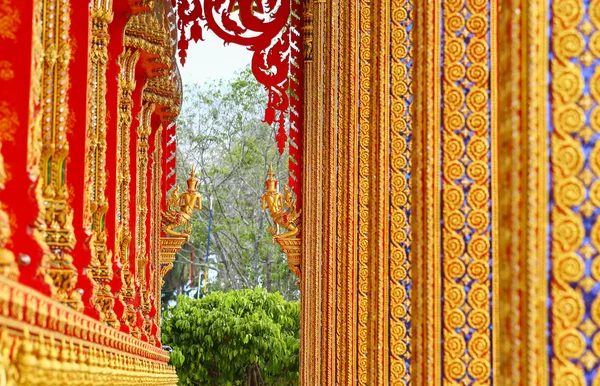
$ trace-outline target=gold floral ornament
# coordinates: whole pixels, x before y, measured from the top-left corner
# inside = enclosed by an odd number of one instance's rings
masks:
[[[297,211],[296,200],[288,186],[284,186],[284,195],[278,191],[278,181],[274,176],[271,165],[265,182],[266,188],[264,193],[261,197],[262,209],[268,209],[275,227],[269,226],[269,230],[273,237],[273,242],[278,244],[287,256],[290,270],[299,278],[301,277],[300,269],[301,261],[301,240],[298,236],[301,225],[301,210]],[[279,233],[282,227],[286,232]]]
[[[168,271],[172,268],[176,253],[180,250],[184,243],[188,241],[191,230],[189,223],[194,210],[202,210],[201,202],[202,198],[201,194],[197,191],[198,180],[195,176],[195,169],[193,166],[190,175],[187,181],[187,190],[180,194],[178,185],[173,191],[167,199],[167,212],[161,212],[161,217],[162,229],[166,236],[160,238],[161,255],[160,258],[160,269],[159,276],[161,280]],[[183,227],[182,233],[175,229]]]

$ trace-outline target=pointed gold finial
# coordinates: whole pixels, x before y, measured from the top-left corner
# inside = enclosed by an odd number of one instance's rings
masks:
[[[272,164],[270,164],[267,179],[265,180],[266,190],[266,191],[271,192],[276,192],[277,190],[278,181],[275,177],[274,172],[273,174]]]

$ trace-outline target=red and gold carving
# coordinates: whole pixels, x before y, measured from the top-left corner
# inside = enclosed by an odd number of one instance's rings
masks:
[[[41,169],[41,189],[44,206],[41,220],[41,231],[48,249],[41,270],[50,286],[55,299],[78,310],[84,309],[80,293],[76,291],[78,273],[73,263],[72,251],[76,242],[73,229],[73,213],[69,203],[69,193],[66,180],[67,174],[66,165],[69,152],[69,145],[66,132],[73,129],[69,120],[68,90],[70,85],[68,68],[71,57],[71,45],[68,31],[70,24],[70,1],[43,0],[43,29],[42,33],[43,55],[41,85],[41,134],[42,144],[39,164]]]
[[[284,195],[278,191],[278,182],[273,173],[272,167],[270,166],[267,179],[265,182],[266,187],[265,191],[261,197],[262,209],[267,210],[275,226],[273,227],[269,225],[269,229],[273,238],[273,242],[278,244],[288,259],[288,264],[291,271],[300,279],[301,277],[301,240],[299,236],[301,225],[301,211],[297,210],[296,200],[288,186],[284,186]]]
[[[101,1],[97,0],[92,5],[91,13],[92,19],[90,63],[90,78],[89,115],[87,143],[87,171],[88,191],[86,192],[87,202],[87,220],[91,235],[89,242],[92,258],[90,266],[90,276],[93,280],[95,287],[92,301],[100,313],[100,318],[114,328],[119,328],[119,321],[114,309],[114,299],[109,282],[113,278],[112,261],[112,254],[107,244],[107,238],[105,218],[108,209],[106,151],[107,146],[106,103],[106,76],[108,56],[108,47],[109,42],[108,27],[113,18],[112,5],[112,0]]]

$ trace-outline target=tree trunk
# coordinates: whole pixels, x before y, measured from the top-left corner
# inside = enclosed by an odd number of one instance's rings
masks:
[[[265,258],[264,267],[265,284],[265,288],[268,292],[272,292],[272,287],[271,268],[272,264],[271,255],[272,257],[271,251],[267,251]]]

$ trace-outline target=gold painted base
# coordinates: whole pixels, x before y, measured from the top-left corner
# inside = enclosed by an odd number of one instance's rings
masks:
[[[0,384],[10,386],[25,385],[29,386],[76,385],[141,385],[176,386],[177,378],[174,368],[168,365],[168,354],[163,350],[115,330],[16,282],[0,277]]]
[[[281,248],[283,253],[286,254],[290,270],[301,280],[301,267],[302,251],[301,244],[302,242],[300,238],[276,238],[275,240]]]

